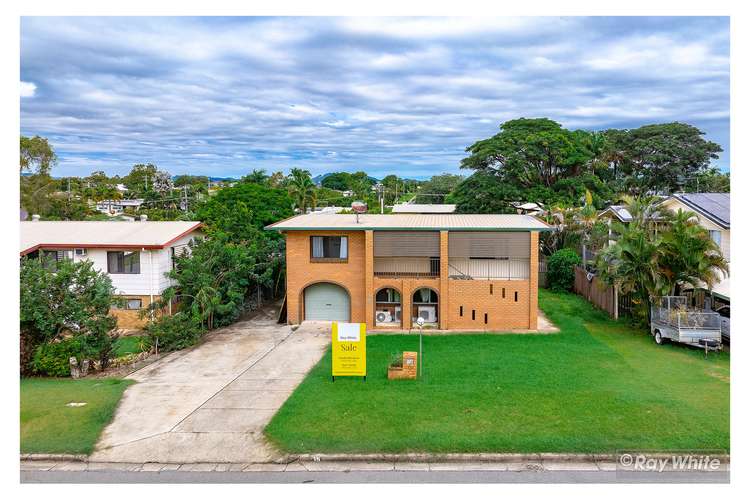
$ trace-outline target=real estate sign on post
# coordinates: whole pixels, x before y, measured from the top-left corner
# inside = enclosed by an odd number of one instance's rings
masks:
[[[332,377],[341,376],[359,376],[366,377],[366,325],[363,323],[352,323],[334,322],[332,326]]]

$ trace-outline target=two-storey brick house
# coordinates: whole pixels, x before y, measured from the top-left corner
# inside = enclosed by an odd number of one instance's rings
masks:
[[[287,321],[293,325],[305,320],[333,320],[363,322],[371,329],[410,329],[418,317],[422,317],[427,325],[444,330],[486,330],[537,329],[538,240],[540,231],[551,230],[548,226],[531,216],[490,214],[400,214],[396,215],[308,214],[288,219],[267,227],[286,234],[287,292]]]

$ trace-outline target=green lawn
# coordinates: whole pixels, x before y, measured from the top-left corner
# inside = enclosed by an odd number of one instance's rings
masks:
[[[370,336],[367,342],[368,380],[344,378],[330,379],[330,349],[266,427],[267,437],[288,452],[612,452],[625,449],[658,450],[729,450],[729,355],[713,354],[705,361],[702,351],[678,345],[657,346],[646,333],[609,319],[578,296],[540,291],[540,305],[550,319],[562,329],[558,335],[465,335],[424,337],[424,379],[419,381],[387,381],[386,368],[391,352],[418,349],[417,335]]]
[[[20,395],[21,405],[21,428],[20,437],[22,453],[57,453],[90,454],[102,430],[111,420],[117,405],[125,389],[132,382],[119,379],[88,379],[82,380],[43,378],[21,379]],[[65,405],[71,402],[87,402],[84,407],[69,407]]]
[[[120,357],[129,354],[139,353],[150,347],[147,343],[147,337],[143,336],[125,336],[123,337],[119,337],[115,342],[115,357]]]

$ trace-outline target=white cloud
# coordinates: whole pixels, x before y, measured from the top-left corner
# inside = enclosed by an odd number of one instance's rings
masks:
[[[711,18],[487,18],[102,18],[31,18],[21,20],[21,93],[35,98],[21,100],[21,133],[49,136],[67,172],[76,167],[84,174],[95,168],[120,173],[136,162],[151,161],[172,172],[239,176],[257,167],[272,171],[300,166],[314,173],[342,169],[420,176],[457,169],[467,145],[496,133],[501,122],[518,117],[550,117],[569,127],[606,128],[676,120],[695,123],[728,150],[728,23]],[[42,94],[32,82],[45,82]]]
[[[34,97],[36,92],[37,87],[34,83],[21,81],[20,84],[20,96],[23,98]]]

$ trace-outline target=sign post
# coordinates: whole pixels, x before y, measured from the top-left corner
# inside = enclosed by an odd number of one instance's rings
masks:
[[[422,343],[422,331],[424,324],[424,319],[420,316],[417,320],[417,325],[419,329],[419,374],[420,380],[422,377],[422,366],[423,362]]]
[[[335,381],[335,376],[362,376],[366,382],[366,323],[348,323],[334,322],[332,326],[332,381]]]

